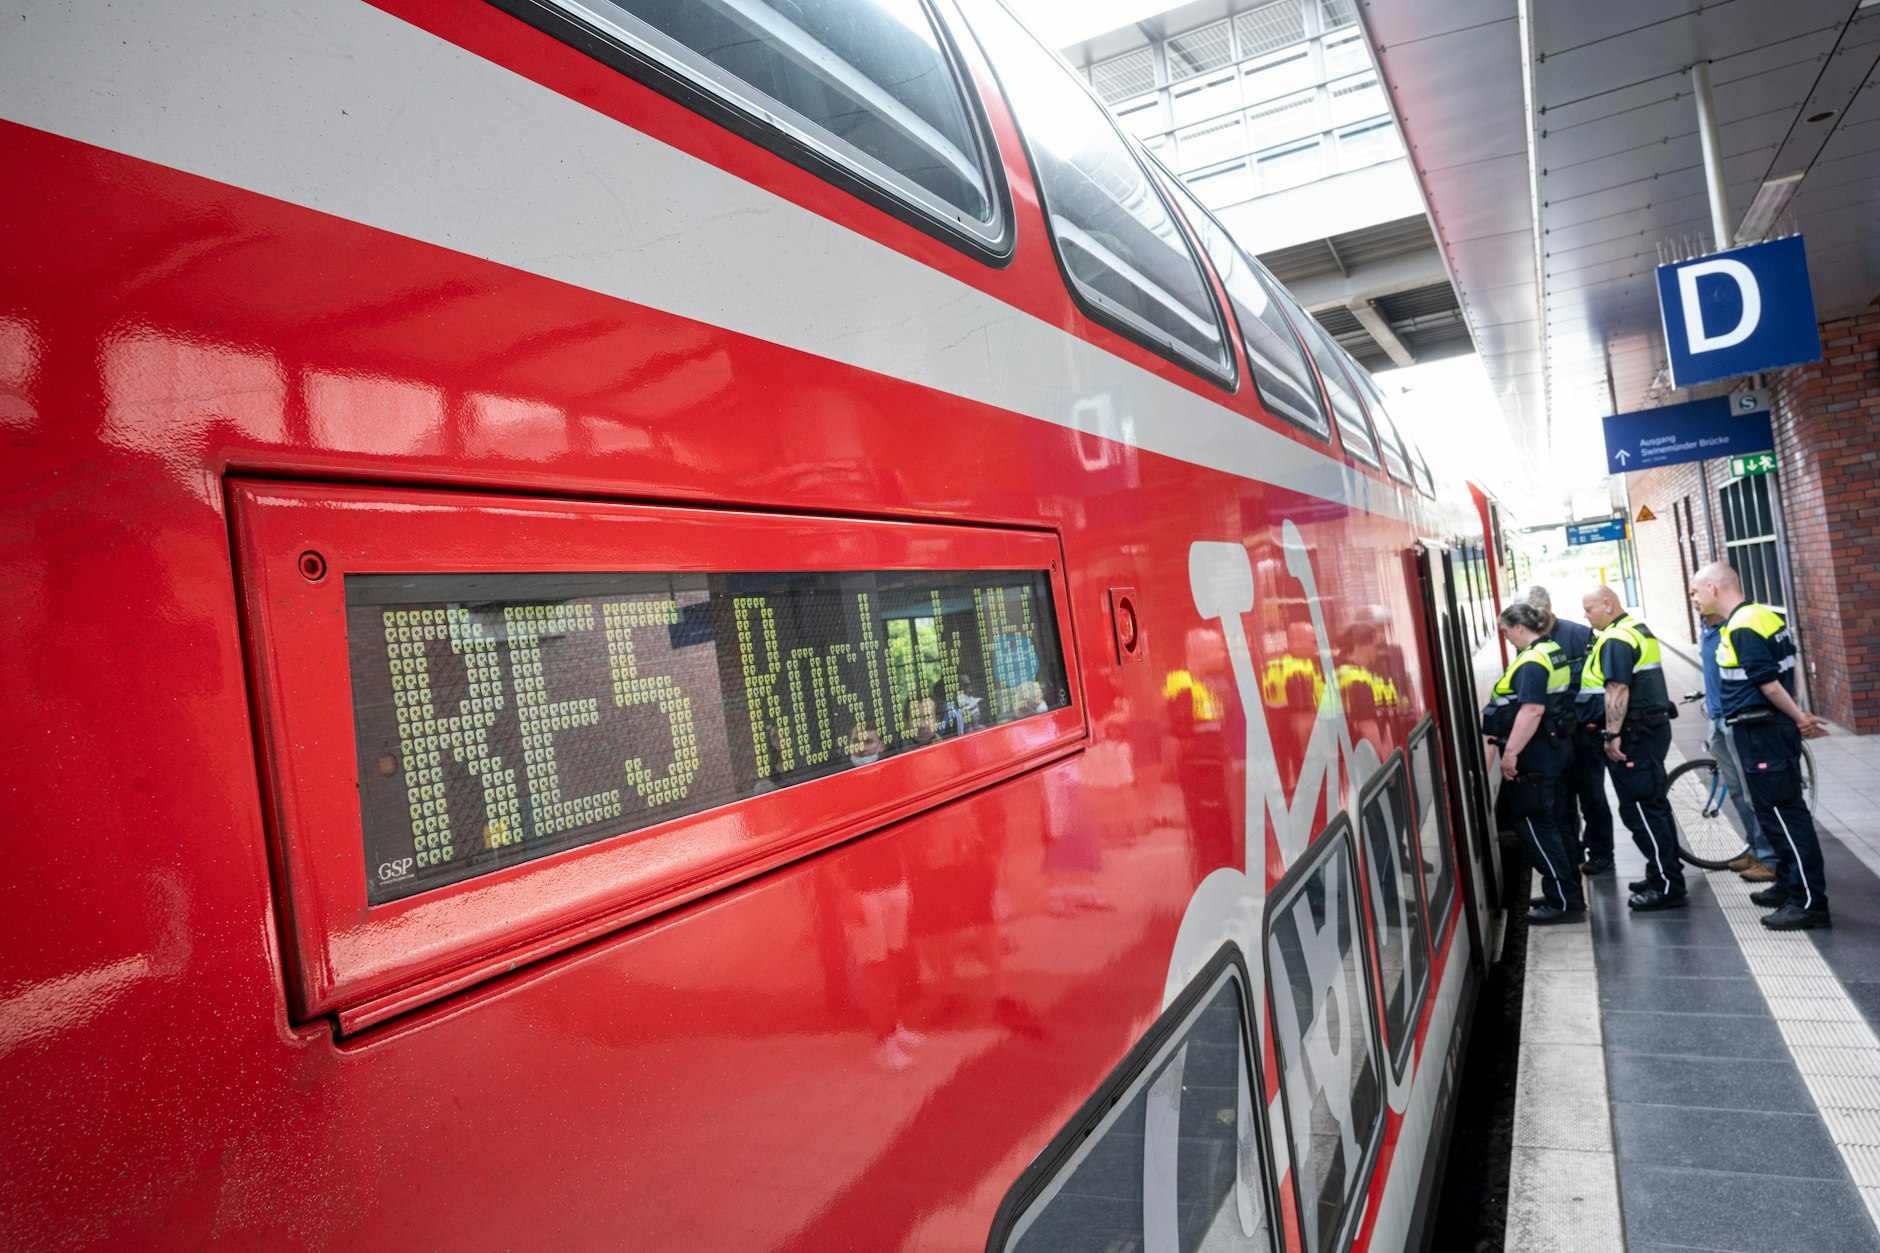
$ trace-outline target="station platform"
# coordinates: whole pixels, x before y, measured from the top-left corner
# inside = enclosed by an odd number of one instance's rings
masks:
[[[1880,1252],[1880,844],[1880,736],[1853,737],[1839,729],[1812,744],[1817,769],[1816,822],[1821,834],[1834,926],[1831,931],[1775,933],[1761,927],[1749,885],[1733,873],[1684,868],[1691,900],[1687,909],[1635,916],[1626,906],[1626,883],[1643,875],[1644,861],[1616,823],[1616,873],[1587,879],[1590,925],[1529,929],[1505,1249],[1513,1251],[1682,1250]],[[1702,711],[1688,706],[1676,724],[1671,764],[1705,754]],[[1702,688],[1696,661],[1666,650],[1667,679],[1674,695]]]

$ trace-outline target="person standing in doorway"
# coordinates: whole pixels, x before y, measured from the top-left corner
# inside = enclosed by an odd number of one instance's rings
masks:
[[[1613,822],[1605,790],[1605,757],[1597,729],[1577,725],[1568,742],[1569,756],[1562,778],[1557,821],[1571,859],[1589,876],[1610,873],[1613,867]],[[1542,613],[1548,622],[1543,634],[1560,645],[1562,656],[1570,666],[1569,691],[1577,694],[1594,633],[1588,625],[1555,617],[1548,589],[1536,584],[1527,593],[1527,602]]]
[[[1572,718],[1568,672],[1557,642],[1542,637],[1543,615],[1530,604],[1519,602],[1502,610],[1499,620],[1503,635],[1519,652],[1497,683],[1481,718],[1485,737],[1501,747],[1500,768],[1509,809],[1532,866],[1541,879],[1542,896],[1534,900],[1526,916],[1529,925],[1546,925],[1581,920],[1586,916],[1579,868],[1569,863],[1556,821],[1556,800]]]
[[[1721,702],[1721,678],[1717,655],[1722,638],[1723,619],[1715,614],[1702,614],[1701,658],[1704,676],[1704,699],[1708,728],[1706,748],[1715,762],[1745,835],[1748,851],[1730,863],[1730,869],[1737,871],[1746,881],[1762,884],[1774,883],[1777,861],[1767,837],[1757,820],[1753,803],[1737,765],[1723,717]]]
[[[1793,693],[1797,649],[1785,620],[1771,608],[1746,599],[1736,572],[1725,563],[1712,563],[1692,578],[1691,600],[1699,612],[1723,618],[1717,657],[1720,677],[1720,704],[1741,772],[1778,864],[1776,882],[1750,899],[1775,911],[1760,920],[1773,931],[1824,928],[1832,926],[1819,839],[1805,800],[1801,776],[1802,740],[1828,734],[1826,722],[1800,708]]]
[[[1616,593],[1603,584],[1582,597],[1586,619],[1597,631],[1582,677],[1577,714],[1580,722],[1600,725],[1599,735],[1621,817],[1646,860],[1646,878],[1631,883],[1627,905],[1637,913],[1685,907],[1687,900],[1673,817],[1667,800],[1664,761],[1671,742],[1670,722],[1677,714],[1666,689],[1659,641],[1646,625],[1630,617]]]

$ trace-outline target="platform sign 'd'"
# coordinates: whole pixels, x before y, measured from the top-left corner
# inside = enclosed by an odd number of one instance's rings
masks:
[[[1673,386],[1678,388],[1821,359],[1822,353],[1802,237],[1792,236],[1659,267],[1657,274],[1663,324]]]
[[[1627,524],[1622,517],[1570,524],[1566,528],[1567,545],[1571,547],[1626,538]]]
[[[1627,473],[1681,463],[1764,452],[1774,446],[1768,411],[1741,413],[1728,396],[1609,416],[1603,420],[1609,473]]]

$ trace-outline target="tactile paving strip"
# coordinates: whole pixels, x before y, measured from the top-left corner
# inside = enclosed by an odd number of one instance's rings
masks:
[[[1721,879],[1715,894],[1750,969],[1875,1225],[1880,1229],[1880,1040],[1806,933],[1775,933],[1759,925],[1767,911],[1753,904],[1739,882],[1727,871],[1707,872]],[[1674,746],[1671,758],[1683,757]]]

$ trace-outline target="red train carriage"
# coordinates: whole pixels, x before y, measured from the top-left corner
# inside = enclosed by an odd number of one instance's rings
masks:
[[[296,6],[195,0],[160,6],[26,3],[0,14],[0,402],[7,846],[0,1002],[0,1239],[10,1248],[896,1248],[1401,1249],[1426,1234],[1465,1016],[1500,908],[1469,674],[1488,654],[1497,528],[1464,494],[1447,500],[1364,374],[1176,184],[1130,149],[1086,90],[998,6],[947,1],[313,0]]]

